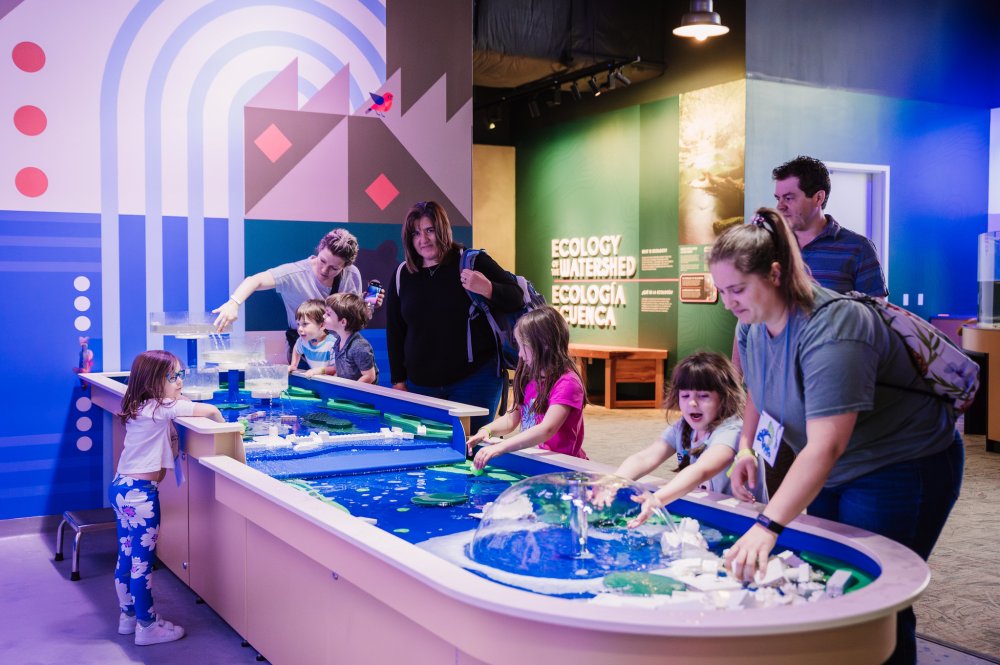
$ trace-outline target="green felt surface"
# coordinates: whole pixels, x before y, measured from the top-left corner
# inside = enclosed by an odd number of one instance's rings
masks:
[[[836,570],[841,569],[846,570],[852,573],[851,579],[845,587],[844,592],[854,591],[862,588],[874,581],[874,578],[864,572],[839,561],[820,554],[806,551],[801,551],[798,556],[803,560],[815,568],[819,569],[828,575],[832,575]]]
[[[603,580],[604,586],[623,594],[632,595],[669,595],[676,591],[687,589],[685,584],[670,577],[641,572],[616,572],[605,576]]]

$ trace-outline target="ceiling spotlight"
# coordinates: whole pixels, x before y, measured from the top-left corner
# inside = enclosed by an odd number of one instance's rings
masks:
[[[711,37],[723,35],[729,32],[729,28],[721,24],[721,19],[718,13],[714,12],[712,0],[690,0],[690,12],[685,14],[682,18],[681,25],[673,29],[673,34],[677,36],[694,38],[699,42]]]
[[[556,107],[561,105],[562,91],[561,87],[557,85],[552,90],[552,95],[551,99],[546,103],[550,107]]]
[[[588,84],[591,90],[595,96],[600,96],[601,92],[601,89],[598,84],[595,76],[591,76],[588,80]]]
[[[609,91],[615,89],[615,80],[613,77],[613,73],[609,70],[607,77],[607,80],[605,86]]]
[[[627,76],[623,74],[621,68],[617,68],[614,73],[614,77],[624,85],[627,86],[631,84],[631,80]]]
[[[537,102],[534,98],[528,102],[528,108],[529,114],[532,119],[536,119],[542,116]]]
[[[570,90],[572,97],[575,101],[579,101],[581,98],[581,93],[577,82],[573,81],[570,85]]]

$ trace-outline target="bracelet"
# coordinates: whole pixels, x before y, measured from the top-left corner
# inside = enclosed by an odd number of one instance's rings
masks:
[[[243,301],[241,301],[234,295],[232,295],[228,298],[239,306],[243,305]]]
[[[759,513],[755,519],[756,524],[760,525],[767,529],[776,535],[780,535],[785,527],[781,524],[769,518],[762,513]]]
[[[488,439],[492,437],[492,433],[490,429],[489,428],[484,426],[484,427],[480,428],[479,433],[484,433],[484,431],[487,439]]]
[[[752,457],[756,460],[757,456],[753,448],[741,448],[736,454],[732,463],[726,473],[727,478],[731,476],[732,471],[737,463],[742,459],[746,457]]]

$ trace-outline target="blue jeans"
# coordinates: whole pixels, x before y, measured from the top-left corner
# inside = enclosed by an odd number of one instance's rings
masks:
[[[471,374],[463,379],[444,386],[421,386],[406,380],[407,391],[423,395],[486,408],[489,413],[485,416],[470,417],[470,433],[474,433],[494,420],[498,409],[504,379],[497,375],[496,357],[486,362]]]
[[[959,495],[963,475],[965,454],[962,438],[956,429],[952,443],[946,450],[921,458],[890,465],[833,488],[824,488],[808,508],[808,514],[868,530],[884,536],[906,546],[927,560]],[[916,619],[911,606],[897,614],[897,647],[888,663],[916,663],[915,629]]]
[[[109,499],[118,519],[118,556],[115,574],[115,587],[121,612],[136,616],[138,621],[147,625],[155,620],[151,587],[152,566],[160,522],[160,512],[157,481],[141,480],[116,474],[109,487]]]

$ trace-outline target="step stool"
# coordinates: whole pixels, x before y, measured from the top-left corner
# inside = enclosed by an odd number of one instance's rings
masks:
[[[68,525],[76,531],[73,546],[73,557],[71,577],[72,582],[80,580],[79,563],[81,537],[88,532],[115,529],[117,525],[117,519],[113,508],[103,508],[90,510],[69,511],[63,512],[63,519],[57,530],[55,555],[54,561],[63,561],[63,540],[65,527]]]

